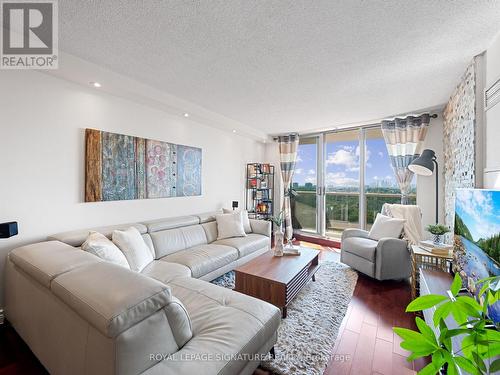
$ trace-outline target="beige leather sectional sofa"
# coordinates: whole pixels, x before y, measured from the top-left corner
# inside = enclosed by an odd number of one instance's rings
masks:
[[[79,249],[89,233],[87,229],[50,236],[49,241],[21,247],[12,251],[8,257],[6,275],[6,316],[50,373],[61,374],[251,374],[258,365],[262,355],[267,354],[276,342],[280,316],[279,309],[260,300],[214,285],[202,280],[211,280],[269,250],[271,230],[270,222],[251,220],[252,232],[245,237],[217,240],[217,227],[213,213],[92,229],[111,237],[113,229],[125,229],[133,225],[140,231],[155,258],[140,274],[112,264]]]

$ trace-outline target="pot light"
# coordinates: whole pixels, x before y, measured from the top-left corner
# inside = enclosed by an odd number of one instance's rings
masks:
[[[189,118],[189,113],[184,113],[183,116],[187,118],[188,116]]]
[[[100,88],[101,86],[102,85],[98,82],[90,82],[91,85],[96,88]]]
[[[236,130],[234,129],[231,131],[234,133],[236,133]]]

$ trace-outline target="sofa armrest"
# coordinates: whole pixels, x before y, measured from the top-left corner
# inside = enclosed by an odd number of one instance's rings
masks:
[[[58,276],[51,283],[51,291],[84,319],[104,335],[110,338],[115,338],[122,332],[167,306],[172,300],[170,288],[164,284],[140,274],[106,262],[101,262],[88,266],[84,266]]]
[[[345,229],[342,233],[341,240],[342,241],[347,238],[356,237],[364,238],[368,238],[368,236],[369,232],[364,230],[353,228],[347,228],[349,229]]]
[[[380,280],[395,279],[400,279],[409,277],[411,273],[411,257],[407,241],[405,240],[393,238],[382,238],[378,243],[376,253],[375,277]]]
[[[271,226],[272,226],[270,221],[261,220],[253,219],[249,219],[251,227],[253,233],[260,234],[266,236],[270,238],[271,236]]]

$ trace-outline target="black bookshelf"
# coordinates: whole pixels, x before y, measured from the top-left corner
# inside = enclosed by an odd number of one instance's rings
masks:
[[[246,208],[250,218],[257,219],[267,219],[274,215],[274,180],[275,170],[273,165],[260,163],[248,163],[246,167]]]

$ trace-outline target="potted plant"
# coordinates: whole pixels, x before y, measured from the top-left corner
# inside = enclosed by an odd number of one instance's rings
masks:
[[[497,373],[500,369],[500,358],[494,358],[500,355],[500,325],[496,325],[487,315],[488,308],[498,301],[500,294],[500,277],[492,277],[480,280],[475,284],[481,287],[476,297],[459,294],[462,284],[461,278],[457,272],[447,296],[430,294],[417,298],[408,305],[406,311],[411,312],[420,311],[435,307],[432,324],[439,329],[436,333],[422,318],[416,317],[417,331],[397,327],[393,328],[395,333],[402,338],[401,347],[411,352],[407,360],[411,361],[421,357],[431,356],[432,362],[417,373],[421,375],[446,373],[452,375],[459,374],[459,368],[471,374],[478,375]],[[444,320],[451,315],[459,327],[450,329]],[[452,338],[459,336],[461,345],[457,348],[452,346]]]
[[[277,216],[272,216],[268,219],[271,221],[275,224],[274,237],[275,235],[275,244],[274,255],[277,256],[283,256],[283,240],[284,236],[282,226],[284,219],[284,210],[281,210]]]
[[[441,244],[443,241],[443,235],[451,231],[450,230],[450,229],[444,225],[440,224],[437,224],[433,225],[428,225],[425,229],[433,235],[433,242],[436,244]]]

